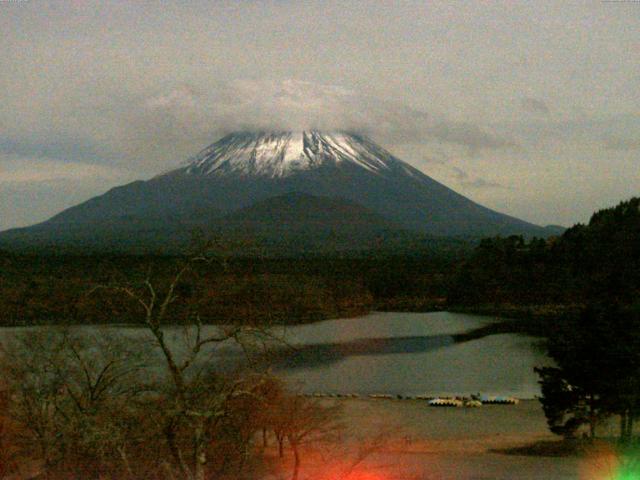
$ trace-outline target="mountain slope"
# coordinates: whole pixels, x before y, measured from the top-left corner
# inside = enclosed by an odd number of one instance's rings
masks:
[[[391,223],[378,214],[352,202],[337,198],[327,197],[320,197],[297,192],[292,192],[287,194],[271,197],[239,210],[227,216],[222,220],[232,223],[246,224],[287,225],[317,225],[331,227],[337,225],[341,225],[383,228],[391,228]]]
[[[281,251],[313,252],[328,251],[361,251],[379,248],[382,241],[386,247],[411,240],[415,242],[422,240],[422,236],[415,233],[405,232],[378,214],[354,202],[338,198],[322,197],[296,192],[268,198],[234,212],[214,222],[216,229],[230,238],[253,239],[258,251],[264,245],[274,247]]]
[[[108,232],[110,237],[118,237],[118,231],[135,241],[136,231],[157,232],[158,238],[191,228],[210,228],[218,226],[220,219],[263,200],[295,192],[322,198],[332,197],[354,202],[400,228],[431,235],[450,236],[477,236],[518,234],[548,236],[545,229],[486,208],[453,191],[397,158],[365,137],[348,133],[324,133],[312,131],[295,133],[289,132],[263,133],[242,132],[229,135],[203,150],[184,166],[146,181],[139,181],[115,188],[102,195],[66,210],[37,226],[0,234],[0,241],[18,237],[28,243],[30,237],[46,240],[48,234],[52,243],[73,241],[73,236],[88,229]]]

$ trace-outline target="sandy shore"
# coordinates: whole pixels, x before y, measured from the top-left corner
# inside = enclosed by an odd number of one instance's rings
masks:
[[[559,439],[548,432],[543,412],[537,400],[525,400],[514,406],[483,406],[479,408],[442,408],[428,407],[425,401],[356,399],[338,400],[343,406],[346,431],[344,456],[327,454],[315,457],[309,451],[301,479],[332,480],[339,478],[347,480],[487,480],[517,479],[580,480],[613,480],[616,470],[601,459],[584,459],[572,457],[548,457],[509,455],[493,452],[493,450],[527,445],[537,441]],[[364,448],[368,454],[355,468],[349,469],[357,457],[357,451]],[[350,474],[346,478],[342,472],[348,470]]]

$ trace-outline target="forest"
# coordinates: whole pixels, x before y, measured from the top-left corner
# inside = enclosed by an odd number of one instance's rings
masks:
[[[537,306],[557,307],[577,311],[593,301],[608,301],[618,304],[630,306],[637,302],[640,289],[640,198],[633,198],[614,207],[595,212],[587,225],[578,224],[568,229],[559,237],[527,240],[519,236],[485,239],[481,241],[469,258],[462,262],[454,274],[447,292],[447,300],[450,305],[493,308]]]
[[[323,256],[302,258],[247,257],[239,255],[229,255],[221,248],[216,254],[225,261],[215,265],[205,264],[196,266],[184,281],[178,303],[184,306],[196,303],[204,323],[223,323],[238,316],[269,321],[273,323],[299,323],[331,318],[360,315],[373,310],[430,310],[444,306],[448,273],[463,255],[464,251],[410,255],[372,254],[360,257]],[[0,256],[0,324],[14,325],[74,323],[79,324],[130,323],[138,314],[135,302],[114,301],[109,292],[95,288],[126,279],[134,283],[141,283],[150,278],[162,283],[167,281],[184,258],[189,256],[75,255],[29,255],[4,252]]]

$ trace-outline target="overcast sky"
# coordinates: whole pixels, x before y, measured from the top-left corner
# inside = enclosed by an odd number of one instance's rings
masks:
[[[535,223],[568,225],[588,220],[591,212],[640,193],[640,3],[636,1],[572,2],[543,2],[307,1],[114,2],[16,0],[0,2],[0,229],[32,224],[117,185],[149,177],[178,165],[225,133],[237,129],[344,129],[360,131],[435,179],[482,204]]]

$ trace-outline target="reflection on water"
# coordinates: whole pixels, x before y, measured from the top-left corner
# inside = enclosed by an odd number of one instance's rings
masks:
[[[531,398],[540,393],[533,367],[550,362],[535,346],[535,339],[513,334],[494,335],[456,344],[453,335],[469,331],[486,325],[495,319],[488,317],[443,312],[431,313],[377,313],[353,319],[336,320],[289,328],[284,336],[294,345],[292,350],[281,351],[275,363],[281,374],[307,392],[419,394],[454,395],[477,393],[514,395],[523,398]]]
[[[280,350],[274,357],[274,364],[281,368],[308,368],[325,365],[344,360],[352,356],[361,356],[422,353],[453,344],[455,339],[450,335],[435,335],[433,336],[426,336],[383,338],[367,338],[338,343],[308,344]]]
[[[416,313],[396,312],[375,312],[365,316],[353,318],[330,320],[292,327],[288,327],[285,332],[286,337],[293,343],[336,343],[365,338],[384,338],[418,336],[447,335],[462,333],[484,326],[495,321],[493,317],[445,312]]]

